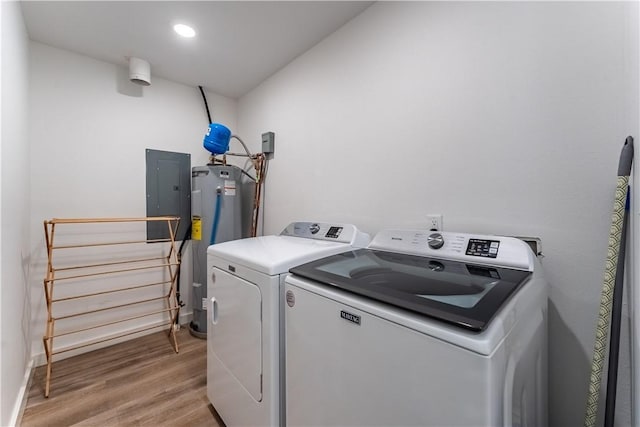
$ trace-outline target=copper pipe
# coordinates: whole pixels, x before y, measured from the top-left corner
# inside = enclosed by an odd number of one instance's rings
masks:
[[[264,166],[266,161],[264,153],[258,153],[253,161],[254,167],[256,171],[256,177],[254,199],[254,206],[252,218],[251,229],[251,236],[253,237],[257,236],[257,232],[261,199],[262,188],[264,181]]]

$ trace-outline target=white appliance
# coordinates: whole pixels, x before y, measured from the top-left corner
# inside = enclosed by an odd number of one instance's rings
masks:
[[[285,277],[291,267],[316,259],[346,251],[353,247],[365,247],[370,241],[369,236],[350,224],[336,224],[297,222],[286,227],[280,235],[264,236],[221,243],[208,247],[207,263],[209,273],[207,294],[209,298],[207,338],[207,396],[227,426],[276,426],[284,424],[283,374],[284,370],[282,355],[284,345],[281,339],[283,325],[281,304]]]
[[[454,233],[434,233],[412,230],[386,230],[376,235],[369,247],[332,256],[292,268],[285,282],[286,418],[288,426],[547,426],[547,286],[538,261],[526,243],[515,238]]]

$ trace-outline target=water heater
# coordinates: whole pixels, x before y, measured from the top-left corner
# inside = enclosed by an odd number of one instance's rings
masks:
[[[194,336],[205,339],[207,335],[207,304],[207,248],[213,244],[242,238],[241,183],[241,169],[231,165],[206,165],[192,168],[192,235],[193,257],[193,286],[192,290],[193,312],[193,319],[190,325],[190,331]]]

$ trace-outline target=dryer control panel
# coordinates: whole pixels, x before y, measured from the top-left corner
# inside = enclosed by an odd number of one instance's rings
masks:
[[[474,263],[514,268],[533,271],[534,261],[534,255],[529,246],[522,240],[512,237],[483,235],[449,232],[433,232],[425,230],[383,230],[375,236],[368,248],[378,250],[395,252]]]
[[[365,247],[368,243],[370,239],[369,235],[359,230],[352,224],[327,223],[315,222],[295,222],[288,225],[279,235],[290,236],[319,240],[324,240],[350,244],[355,247]]]

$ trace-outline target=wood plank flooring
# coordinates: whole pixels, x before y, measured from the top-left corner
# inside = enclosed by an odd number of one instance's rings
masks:
[[[21,425],[25,427],[38,426],[207,426],[225,427],[210,405],[206,395],[206,341],[192,337],[185,326],[178,333],[179,353],[175,353],[166,332],[159,332],[67,359],[54,361],[49,399],[44,397],[45,366],[38,367],[34,375]]]

